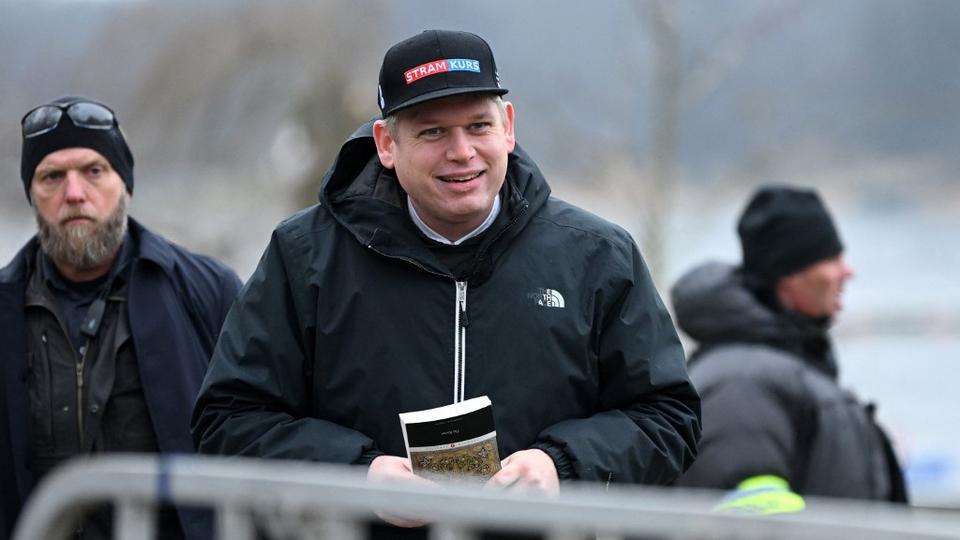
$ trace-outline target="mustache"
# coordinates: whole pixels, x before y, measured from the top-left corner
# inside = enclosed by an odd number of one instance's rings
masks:
[[[89,214],[81,209],[67,209],[59,215],[57,220],[60,225],[62,225],[68,221],[73,219],[82,218],[91,220],[96,221],[95,217]]]

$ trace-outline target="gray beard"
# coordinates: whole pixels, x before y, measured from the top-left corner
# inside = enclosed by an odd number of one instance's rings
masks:
[[[38,235],[41,247],[46,254],[57,264],[73,268],[79,271],[87,271],[95,269],[112,258],[122,244],[127,228],[127,207],[128,195],[123,193],[114,212],[103,222],[81,226],[67,227],[58,223],[48,223],[39,213],[35,211],[38,228]],[[79,213],[69,213],[61,219],[62,221]]]

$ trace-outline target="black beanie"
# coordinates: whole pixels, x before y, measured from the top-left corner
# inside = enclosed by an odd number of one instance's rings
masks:
[[[106,158],[124,182],[127,192],[132,195],[134,183],[133,169],[135,161],[117,122],[110,130],[92,129],[76,127],[65,112],[55,130],[32,137],[22,139],[21,168],[21,177],[28,200],[30,200],[30,188],[35,169],[48,154],[66,148],[85,147],[96,151]],[[72,103],[86,101],[98,103],[94,100],[72,96],[67,96],[53,100],[45,105],[64,106]]]
[[[839,255],[844,249],[830,215],[815,191],[783,186],[762,187],[755,193],[746,207],[739,221],[738,228],[743,254],[743,270],[751,277],[766,285],[772,285],[779,278],[799,271],[815,263]]]

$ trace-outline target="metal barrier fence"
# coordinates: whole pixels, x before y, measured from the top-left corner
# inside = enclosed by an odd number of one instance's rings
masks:
[[[608,491],[593,485],[574,485],[551,497],[450,485],[435,488],[367,482],[357,469],[295,462],[197,456],[169,457],[119,455],[75,460],[50,475],[31,497],[17,526],[14,540],[54,540],[69,537],[88,509],[106,502],[114,504],[115,537],[124,540],[153,540],[153,516],[159,502],[212,508],[216,516],[216,539],[253,540],[256,529],[269,538],[360,540],[377,511],[425,518],[430,540],[473,540],[480,529],[539,533],[550,540],[643,538],[806,539],[960,539],[960,513],[935,512],[883,504],[861,504],[832,500],[808,500],[808,509],[801,513],[762,517],[713,513],[709,510],[717,501],[718,493],[672,489],[611,487]]]

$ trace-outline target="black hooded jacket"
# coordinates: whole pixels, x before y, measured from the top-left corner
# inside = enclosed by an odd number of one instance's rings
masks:
[[[537,167],[519,148],[510,156],[501,214],[484,236],[466,280],[458,281],[434,256],[407,215],[406,196],[393,176],[380,165],[367,123],[345,143],[321,190],[320,204],[292,216],[277,227],[259,265],[228,316],[194,412],[193,433],[201,452],[367,465],[377,454],[407,455],[397,413],[440,406],[484,394],[492,399],[501,458],[521,449],[541,448],[554,458],[562,477],[601,482],[669,483],[692,463],[699,434],[699,399],[686,374],[683,354],[673,324],[651,281],[635,244],[625,231],[578,208],[555,199]]]
[[[698,460],[677,484],[684,486],[730,489],[751,476],[772,475],[783,477],[798,494],[864,499],[906,501],[903,477],[886,436],[873,420],[873,406],[861,404],[853,394],[837,385],[837,369],[825,323],[771,309],[744,285],[742,274],[734,267],[719,263],[706,263],[682,276],[671,292],[679,327],[699,343],[690,363],[690,375],[702,397],[704,428]]]

